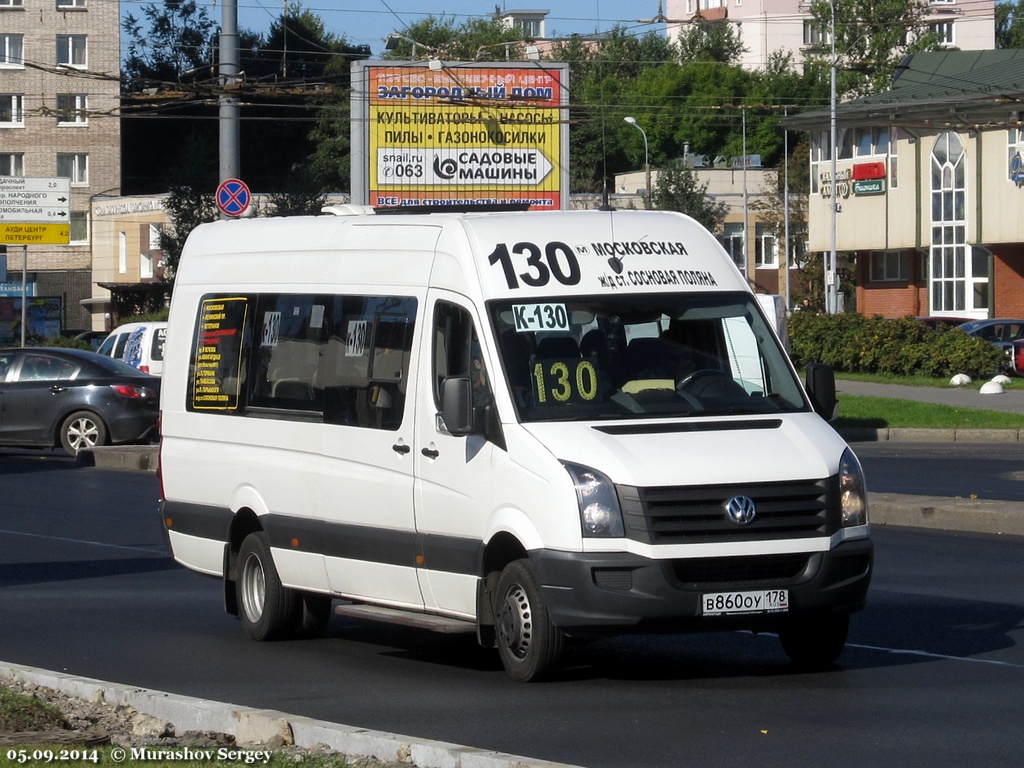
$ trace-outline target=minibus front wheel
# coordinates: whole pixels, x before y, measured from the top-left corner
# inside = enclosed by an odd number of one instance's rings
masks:
[[[273,640],[288,637],[296,626],[301,608],[299,597],[293,590],[283,587],[272,559],[267,535],[260,530],[246,536],[240,548],[238,558],[238,576],[236,584],[239,613],[246,635],[255,640]]]
[[[836,661],[844,649],[848,634],[849,624],[849,614],[830,615],[826,614],[795,618],[790,620],[779,632],[779,638],[784,651],[793,663],[802,669],[813,671],[827,669]]]
[[[535,572],[527,559],[512,561],[503,571],[499,579],[495,604],[496,632],[499,655],[508,675],[518,681],[527,682],[541,677],[557,663],[563,650],[565,641],[564,632],[551,624],[546,603],[540,591]]]

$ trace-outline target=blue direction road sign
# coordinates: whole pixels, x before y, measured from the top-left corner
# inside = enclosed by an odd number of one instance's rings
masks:
[[[217,189],[216,200],[219,210],[227,216],[242,216],[251,204],[251,194],[247,185],[239,179],[228,179],[221,183]]]

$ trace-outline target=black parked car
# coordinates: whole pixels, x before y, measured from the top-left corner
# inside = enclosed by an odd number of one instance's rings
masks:
[[[111,444],[142,443],[154,440],[157,435],[160,378],[142,373],[126,363],[83,350],[58,348],[19,348],[0,350],[0,446],[61,447],[73,457],[82,449]]]

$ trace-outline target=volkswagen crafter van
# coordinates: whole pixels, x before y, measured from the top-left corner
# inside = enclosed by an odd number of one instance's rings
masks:
[[[246,635],[259,640],[318,634],[332,612],[475,633],[482,645],[496,647],[510,677],[528,681],[554,669],[567,640],[627,632],[742,629],[778,633],[784,652],[798,665],[828,666],[844,648],[850,615],[864,606],[873,561],[863,476],[857,458],[827,421],[836,407],[832,370],[813,365],[803,386],[746,281],[712,234],[681,213],[630,211],[385,214],[343,206],[321,216],[225,221],[201,225],[190,235],[180,262],[170,314],[162,392],[161,509],[169,548],[177,562],[222,580],[227,611],[239,615]]]

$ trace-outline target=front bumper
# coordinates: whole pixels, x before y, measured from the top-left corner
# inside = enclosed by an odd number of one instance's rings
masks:
[[[753,557],[729,558],[718,557],[707,561],[673,560],[653,560],[626,553],[569,553],[544,550],[530,552],[530,558],[538,573],[552,623],[574,635],[607,634],[622,631],[655,631],[742,628],[769,631],[796,616],[810,614],[849,614],[864,607],[873,564],[873,545],[870,539],[855,539],[844,542],[830,551],[783,557],[769,555]],[[786,613],[702,616],[701,595],[708,593],[741,591],[786,588],[789,592],[789,609]]]

